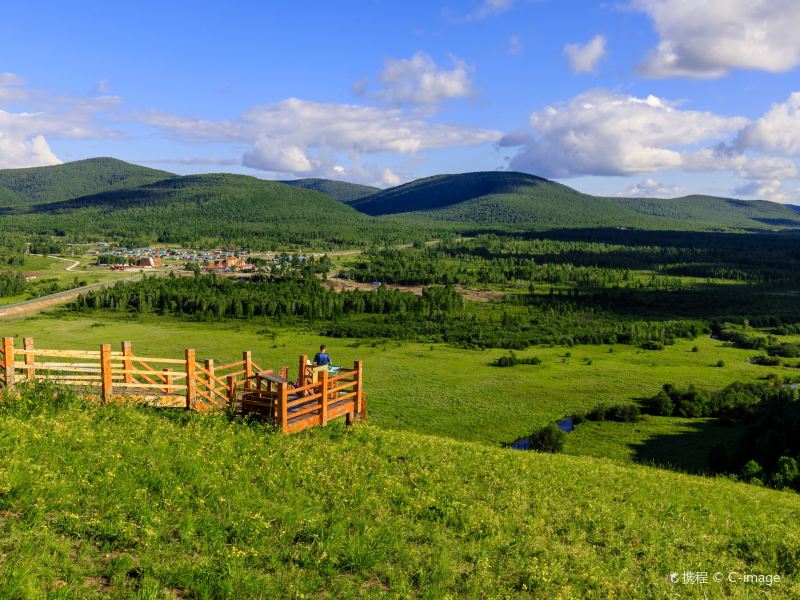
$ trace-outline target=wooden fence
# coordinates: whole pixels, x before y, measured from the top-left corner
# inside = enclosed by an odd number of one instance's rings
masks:
[[[183,358],[167,358],[135,355],[130,342],[122,342],[118,351],[111,350],[111,344],[101,344],[98,350],[37,349],[32,338],[24,338],[22,348],[16,347],[14,337],[4,337],[0,357],[0,384],[9,390],[21,382],[45,380],[62,385],[79,387],[82,391],[99,393],[102,403],[110,402],[113,396],[126,396],[161,406],[180,406],[196,411],[231,409],[241,412],[261,412],[287,433],[318,424],[323,425],[336,416],[347,414],[350,423],[357,413],[364,419],[366,403],[364,399],[362,362],[357,361],[352,369],[329,377],[327,368],[310,367],[305,356],[299,357],[297,385],[288,382],[288,368],[265,371],[254,362],[250,351],[243,352],[241,361],[217,365],[211,358],[198,362],[195,349],[185,349]],[[308,405],[315,400],[317,407],[312,411]]]

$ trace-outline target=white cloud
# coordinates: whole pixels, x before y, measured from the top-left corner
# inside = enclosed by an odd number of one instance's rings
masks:
[[[759,180],[742,183],[734,189],[734,195],[748,199],[759,199],[782,203],[795,203],[799,200],[797,195],[793,195],[786,191],[779,179],[774,179],[770,180]]]
[[[747,159],[738,170],[739,176],[746,179],[765,180],[777,179],[781,180],[795,177],[798,172],[797,167],[793,161],[784,158],[766,157],[747,158]]]
[[[514,4],[514,0],[483,0],[480,6],[466,16],[464,20],[471,21],[476,21],[483,20],[487,18],[510,10]]]
[[[390,58],[386,59],[384,68],[380,74],[380,80],[384,87],[375,94],[378,99],[389,104],[404,105],[436,105],[447,99],[462,98],[474,95],[474,90],[466,63],[452,56],[453,69],[440,68],[429,54],[420,51],[409,59],[400,59]],[[366,89],[366,80],[361,80],[352,86],[354,91],[363,95]]]
[[[795,0],[633,0],[632,7],[649,15],[659,36],[659,42],[640,66],[640,71],[644,76],[660,78],[675,77],[714,78],[724,76],[732,69],[754,69],[772,72],[785,72],[800,64],[800,37],[797,33],[800,26],[800,3]]]
[[[244,154],[242,162],[244,166],[267,171],[306,174],[314,170],[315,166],[299,146],[287,146],[276,140],[264,139],[256,142],[251,150]]]
[[[683,188],[676,186],[669,186],[659,182],[651,178],[648,178],[640,182],[632,185],[620,196],[654,198],[670,198],[678,196],[686,192]]]
[[[583,175],[626,175],[651,172],[679,167],[683,164],[682,148],[696,143],[713,141],[744,126],[748,121],[740,117],[721,117],[712,113],[679,109],[675,104],[651,95],[645,98],[622,95],[603,90],[593,90],[579,95],[566,103],[548,107],[532,114],[530,121],[535,137],[511,160],[510,167],[548,177],[567,177]]]
[[[11,73],[1,73],[0,78],[0,168],[16,168],[51,165],[61,162],[50,146],[48,139],[95,139],[119,137],[118,133],[109,129],[104,123],[103,115],[114,110],[121,100],[117,97],[109,96],[84,98],[58,94],[48,91],[28,87],[24,79]]]
[[[521,54],[523,50],[523,44],[522,40],[519,35],[513,34],[508,39],[508,47],[507,51],[509,55],[513,56],[517,56]]]
[[[429,150],[478,144],[496,141],[503,135],[497,131],[434,123],[408,113],[400,108],[380,108],[362,105],[325,103],[290,98],[276,103],[255,106],[247,111],[236,121],[217,121],[152,112],[140,116],[141,121],[167,131],[184,141],[195,142],[232,142],[252,145],[244,155],[242,164],[261,170],[306,176],[330,176],[341,172],[333,169],[341,164],[340,156],[344,155],[351,164],[347,172],[363,181],[380,182],[383,177],[379,168],[359,169],[358,161],[363,154],[413,154]]]
[[[743,129],[735,141],[735,145],[742,150],[751,149],[782,156],[800,156],[800,92],[793,92],[785,103],[774,104],[766,114]]]
[[[597,64],[606,54],[606,38],[602,35],[597,35],[584,45],[576,44],[568,44],[564,47],[563,52],[568,57],[573,73],[591,73],[595,72]]]

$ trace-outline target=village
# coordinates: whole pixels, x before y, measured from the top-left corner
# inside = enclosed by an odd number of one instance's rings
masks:
[[[276,268],[280,269],[284,263],[307,260],[304,255],[297,256],[256,254],[248,249],[222,249],[204,250],[185,248],[151,247],[130,248],[112,245],[106,242],[100,242],[90,254],[96,257],[98,266],[106,266],[113,271],[155,269],[172,266],[184,267],[194,265],[203,272],[232,273],[243,272],[270,271]]]

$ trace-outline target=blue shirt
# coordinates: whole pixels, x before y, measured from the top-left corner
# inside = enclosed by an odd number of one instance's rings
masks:
[[[325,352],[318,352],[314,358],[314,362],[319,366],[326,366],[331,364],[331,359],[329,355]]]

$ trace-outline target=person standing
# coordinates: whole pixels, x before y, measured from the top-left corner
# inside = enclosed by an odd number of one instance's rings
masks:
[[[320,351],[315,354],[313,362],[318,366],[327,366],[332,364],[331,358],[327,352],[327,346],[323,344],[320,347]]]

